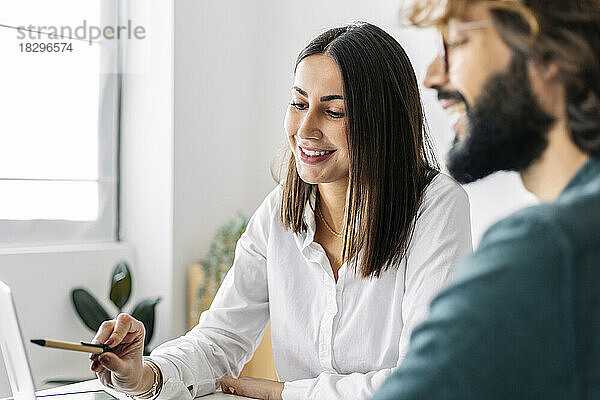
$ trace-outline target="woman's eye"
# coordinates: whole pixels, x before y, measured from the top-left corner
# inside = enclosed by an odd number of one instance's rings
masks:
[[[342,118],[346,115],[344,113],[332,111],[333,110],[327,110],[326,113],[333,118],[339,119],[337,118]]]
[[[307,109],[307,105],[302,103],[293,102],[289,104],[299,110],[305,110]]]

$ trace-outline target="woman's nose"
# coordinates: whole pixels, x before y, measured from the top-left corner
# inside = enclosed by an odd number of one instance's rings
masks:
[[[319,126],[318,118],[314,113],[309,110],[305,115],[300,126],[298,130],[298,136],[303,139],[320,139],[322,136],[322,132]]]

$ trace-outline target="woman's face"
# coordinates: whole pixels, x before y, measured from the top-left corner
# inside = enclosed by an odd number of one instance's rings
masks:
[[[295,158],[297,171],[301,179],[309,184],[330,183],[341,181],[347,181],[349,173],[349,165],[347,131],[347,120],[343,94],[343,84],[340,71],[334,60],[324,54],[309,56],[299,63],[296,72],[291,101],[286,114],[284,126],[287,133],[290,146]]]

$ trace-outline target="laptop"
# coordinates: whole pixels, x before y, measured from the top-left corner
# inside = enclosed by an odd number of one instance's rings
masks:
[[[12,294],[10,289],[4,282],[0,281],[0,350],[2,354],[6,368],[14,400],[28,400],[45,399],[49,400],[53,399],[60,400],[103,400],[116,399],[105,391],[91,391],[72,393],[65,393],[42,395],[36,395],[33,380],[20,329]]]

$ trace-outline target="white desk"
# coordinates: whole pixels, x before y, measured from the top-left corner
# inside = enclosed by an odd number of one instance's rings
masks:
[[[97,379],[58,387],[38,392],[37,394],[44,395],[62,393],[66,393],[82,391],[97,390],[103,390],[117,398],[123,400],[130,400],[124,395],[104,387]],[[202,400],[235,400],[250,399],[246,397],[228,395],[221,393],[216,393],[200,397]],[[58,396],[57,400],[61,398]]]

